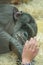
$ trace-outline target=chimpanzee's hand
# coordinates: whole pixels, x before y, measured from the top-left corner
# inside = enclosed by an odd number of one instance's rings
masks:
[[[30,63],[37,54],[39,50],[39,49],[36,38],[31,38],[30,41],[27,40],[24,46],[22,56],[22,63],[25,64],[26,63]]]

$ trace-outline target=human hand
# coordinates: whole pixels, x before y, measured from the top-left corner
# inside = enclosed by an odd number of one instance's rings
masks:
[[[24,46],[22,56],[22,63],[26,64],[24,63],[30,63],[36,56],[38,54],[39,48],[37,43],[38,43],[36,39],[37,38],[31,38],[30,41],[27,40]]]

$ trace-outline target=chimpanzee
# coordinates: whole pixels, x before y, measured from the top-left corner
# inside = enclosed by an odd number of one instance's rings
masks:
[[[9,4],[0,4],[0,53],[4,53],[10,51],[8,50],[13,50],[18,56],[21,60],[21,58],[22,50],[25,43],[28,38],[29,41],[30,38],[36,36],[37,32],[37,25],[33,17],[29,14],[22,11],[20,11],[15,7],[14,7]]]

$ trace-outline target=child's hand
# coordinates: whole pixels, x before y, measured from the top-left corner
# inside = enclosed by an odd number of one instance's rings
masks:
[[[37,54],[39,50],[39,47],[38,47],[36,38],[31,38],[30,41],[27,40],[24,46],[22,56],[22,63],[30,63]]]

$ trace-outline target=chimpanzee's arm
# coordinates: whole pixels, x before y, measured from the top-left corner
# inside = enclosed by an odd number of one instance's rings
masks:
[[[4,38],[10,42],[17,48],[19,53],[21,54],[22,52],[23,46],[15,39],[9,34],[5,31],[4,32],[3,28],[0,28],[0,37],[3,38]]]

